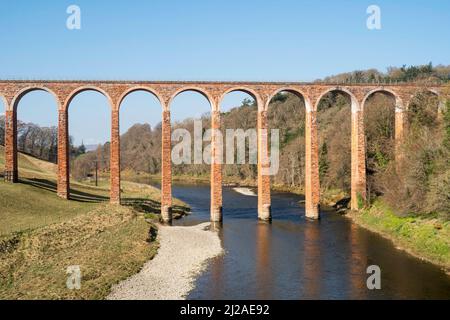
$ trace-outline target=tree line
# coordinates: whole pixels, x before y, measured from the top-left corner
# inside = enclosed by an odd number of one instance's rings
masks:
[[[25,122],[18,120],[17,123],[17,147],[20,152],[33,156],[42,160],[48,161],[53,163],[57,163],[57,159],[58,147],[57,143],[58,133],[58,129],[56,126],[46,127],[42,127],[36,124],[29,122]],[[83,145],[78,147],[74,146],[73,141],[73,137],[69,137],[70,152],[72,157],[75,158],[86,151]],[[4,145],[5,137],[5,117],[0,115],[0,145]]]

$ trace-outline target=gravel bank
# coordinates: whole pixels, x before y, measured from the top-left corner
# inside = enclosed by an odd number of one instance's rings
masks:
[[[189,227],[159,226],[158,237],[160,243],[160,247],[155,258],[145,264],[142,270],[137,274],[118,284],[113,287],[111,292],[107,299],[112,300],[161,300],[170,299],[177,300],[184,299],[189,292],[194,288],[194,282],[197,277],[207,266],[207,260],[223,253],[219,237],[216,232],[205,230],[211,223],[204,223],[196,226]]]

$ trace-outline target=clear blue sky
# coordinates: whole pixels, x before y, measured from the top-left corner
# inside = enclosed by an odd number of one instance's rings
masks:
[[[81,79],[192,80],[240,80],[307,81],[338,73],[358,69],[377,68],[384,71],[386,67],[427,63],[450,64],[450,1],[434,0],[392,0],[274,1],[166,1],[109,1],[97,0],[47,1],[4,1],[0,11],[0,78]],[[103,142],[109,139],[109,114],[105,100],[97,94],[85,93],[77,98],[71,107],[70,133],[79,141]],[[138,93],[126,101],[122,118],[122,132],[135,122],[147,122],[154,124],[160,121],[160,111],[152,96]],[[45,125],[56,125],[56,112],[50,96],[40,93],[33,93],[23,99],[19,107],[19,118]],[[173,107],[174,119],[180,119],[208,111],[208,105],[201,97],[187,93],[178,98]],[[376,3],[381,9],[382,30],[366,29],[367,7]],[[67,7],[73,3],[81,8],[81,30],[66,29]],[[226,99],[225,108],[236,105],[243,96],[238,94]],[[84,118],[86,108],[91,110],[91,119]]]

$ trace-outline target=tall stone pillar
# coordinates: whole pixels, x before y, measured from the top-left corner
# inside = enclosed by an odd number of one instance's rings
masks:
[[[317,120],[317,111],[308,111],[306,114],[305,137],[305,217],[312,219],[319,219],[320,186],[319,171],[318,135]]]
[[[257,133],[258,131],[258,217],[260,220],[267,221],[271,220],[271,205],[270,182],[270,177],[268,174],[270,165],[269,161],[268,148],[268,126],[267,111],[260,111],[258,114],[257,124],[258,128]]]
[[[113,109],[111,116],[111,133],[110,156],[110,202],[114,204],[120,204],[121,191],[120,189],[121,185],[120,176],[120,140],[119,117],[119,109]]]
[[[363,112],[356,108],[352,107],[352,118],[351,141],[351,210],[359,210],[366,200],[366,170],[365,147],[364,119]]]
[[[161,186],[161,218],[163,222],[168,223],[172,222],[172,181],[171,158],[171,120],[170,111],[164,110],[162,116],[162,163],[161,165],[162,169]]]
[[[211,222],[222,222],[222,174],[223,148],[222,141],[219,141],[220,136],[219,135],[220,126],[221,122],[220,117],[220,111],[213,111],[211,117],[211,127],[212,131],[211,136],[211,175],[210,179],[211,187]]]
[[[69,186],[70,181],[69,174],[69,153],[68,120],[68,112],[67,108],[63,108],[58,111],[58,157],[57,162],[58,160],[57,194],[60,198],[69,199],[70,195]]]
[[[5,181],[14,183],[18,182],[17,154],[17,115],[16,110],[7,110],[5,113]]]

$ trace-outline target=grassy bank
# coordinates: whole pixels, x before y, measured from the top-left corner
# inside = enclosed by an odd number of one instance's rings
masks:
[[[103,299],[108,293],[112,285],[138,272],[144,263],[153,257],[157,251],[158,245],[156,238],[157,229],[154,223],[145,218],[151,217],[157,220],[160,207],[160,191],[150,186],[125,181],[122,185],[123,197],[123,207],[108,204],[109,188],[106,179],[97,187],[87,184],[76,182],[71,183],[71,201],[58,198],[56,194],[56,166],[25,155],[19,155],[19,167],[20,183],[12,184],[0,181],[0,271],[0,299]],[[66,285],[67,277],[66,271],[69,266],[79,266],[81,271],[81,290],[69,290]],[[187,209],[184,203],[174,199],[175,214],[183,214]],[[2,150],[0,150],[0,163],[4,163]]]
[[[349,215],[356,223],[393,241],[395,245],[415,256],[433,263],[442,267],[448,272],[450,271],[450,221],[445,221],[435,218],[409,217],[400,217],[394,214],[392,210],[379,199],[370,208],[365,210],[360,213],[350,213]]]
[[[144,220],[143,216],[138,214],[128,207],[112,206],[108,204],[101,204],[87,213],[81,214],[65,222],[53,224],[32,230],[28,230],[3,236],[0,241],[0,299],[103,299],[109,292],[111,285],[116,283],[138,272],[144,263],[155,255],[158,245],[155,239],[155,230]],[[66,271],[69,266],[79,266],[81,271],[81,290],[69,290],[66,285],[67,277]]]

